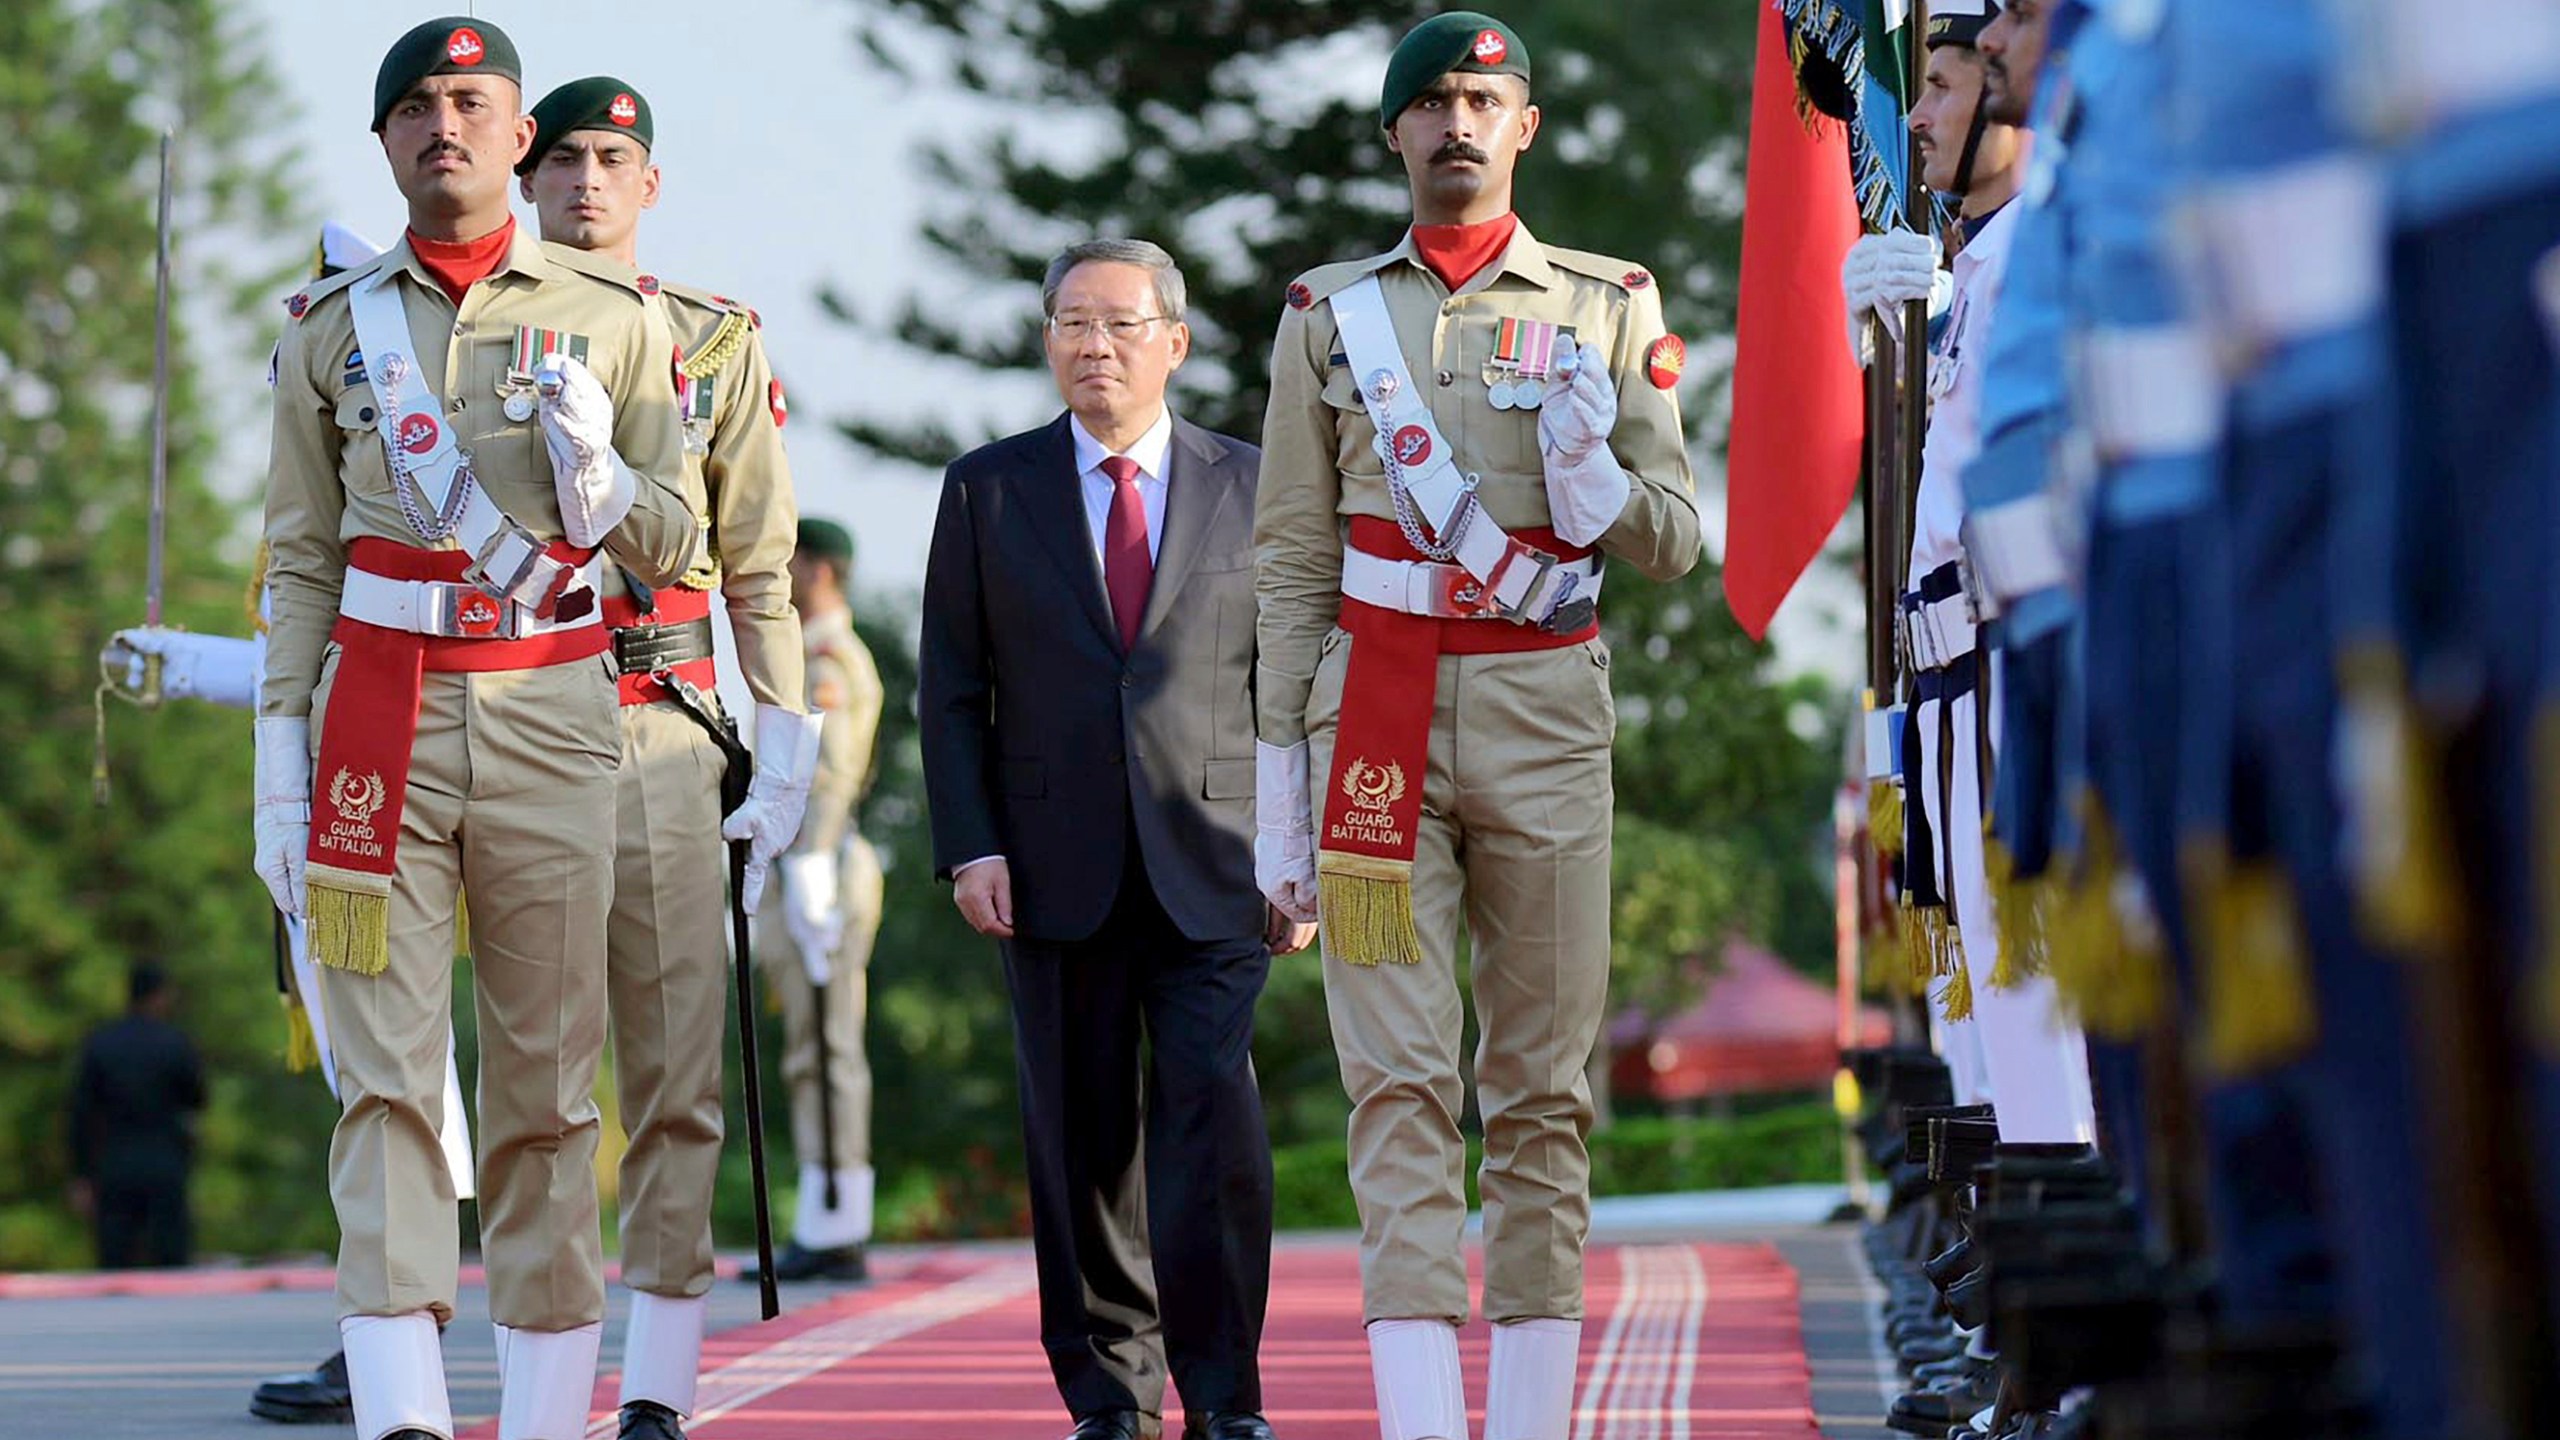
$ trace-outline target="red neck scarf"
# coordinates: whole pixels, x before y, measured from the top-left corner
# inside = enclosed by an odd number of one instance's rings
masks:
[[[1516,213],[1507,212],[1493,220],[1465,225],[1414,225],[1411,230],[1416,250],[1423,263],[1454,292],[1499,258],[1511,240],[1518,224]]]
[[[458,307],[470,285],[495,273],[510,250],[517,226],[511,215],[503,226],[477,239],[459,242],[438,241],[419,235],[413,228],[408,231],[407,240],[420,263]]]

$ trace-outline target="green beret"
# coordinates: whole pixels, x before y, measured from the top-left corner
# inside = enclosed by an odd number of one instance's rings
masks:
[[[494,74],[521,85],[521,63],[511,40],[497,25],[465,16],[450,16],[420,24],[403,35],[386,54],[376,76],[372,130],[380,133],[393,106],[419,82],[431,76],[452,73]]]
[[[1515,31],[1500,21],[1479,12],[1461,11],[1441,14],[1414,27],[1399,43],[1390,59],[1382,90],[1380,110],[1382,128],[1392,129],[1398,116],[1438,78],[1452,72],[1516,75],[1527,82],[1531,75],[1529,53]]]
[[[646,149],[653,148],[654,131],[651,107],[635,88],[612,76],[593,76],[562,84],[540,100],[531,111],[537,127],[535,138],[516,173],[528,174],[535,169],[544,153],[567,134],[584,128],[630,135]]]
[[[850,531],[840,524],[819,518],[803,517],[798,521],[797,544],[800,554],[832,563],[842,570],[850,571],[855,557],[855,541]]]

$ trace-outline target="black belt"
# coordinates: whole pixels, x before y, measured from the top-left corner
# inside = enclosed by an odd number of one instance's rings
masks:
[[[712,658],[714,651],[714,623],[707,617],[675,624],[631,626],[612,630],[612,650],[621,675],[642,675],[684,663]]]

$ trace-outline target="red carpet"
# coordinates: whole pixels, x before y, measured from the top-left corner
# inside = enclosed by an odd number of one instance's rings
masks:
[[[1037,1343],[1036,1302],[1027,1252],[943,1252],[900,1277],[796,1314],[719,1334],[708,1341],[698,1415],[689,1429],[703,1440],[1050,1440],[1068,1428]],[[1816,1437],[1793,1272],[1764,1244],[1596,1248],[1591,1254],[1580,1395],[1572,1440],[1811,1440]],[[1262,1360],[1269,1417],[1283,1440],[1369,1440],[1378,1435],[1352,1246],[1284,1244],[1278,1252]],[[1481,1420],[1487,1333],[1480,1320],[1462,1333],[1471,1404]],[[614,1434],[615,1378],[600,1380],[592,1436]],[[1179,1432],[1180,1401],[1167,1395],[1168,1440]],[[464,1432],[467,1440],[494,1438],[494,1422]]]

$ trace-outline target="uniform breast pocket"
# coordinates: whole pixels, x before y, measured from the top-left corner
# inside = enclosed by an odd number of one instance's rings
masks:
[[[341,469],[348,488],[378,495],[390,491],[390,479],[380,437],[377,398],[370,386],[360,385],[343,390],[335,402],[334,419],[341,433],[342,450],[348,462]]]

